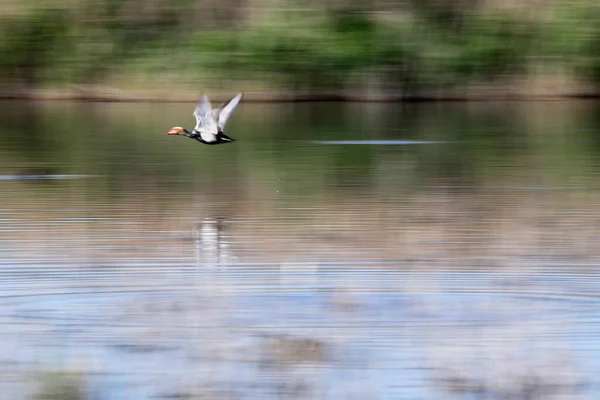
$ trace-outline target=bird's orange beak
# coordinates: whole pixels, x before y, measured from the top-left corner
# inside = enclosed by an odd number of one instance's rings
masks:
[[[177,127],[173,127],[164,135],[185,135],[185,130],[181,127],[175,126]]]

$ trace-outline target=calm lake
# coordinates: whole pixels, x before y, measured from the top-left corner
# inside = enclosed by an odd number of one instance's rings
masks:
[[[585,102],[394,104],[349,104],[327,103],[269,104],[240,103],[225,131],[236,143],[209,147],[187,138],[164,136],[172,126],[194,127],[193,104],[0,102],[0,399],[21,399],[39,390],[47,374],[66,372],[77,377],[91,399],[588,399],[600,398],[600,191],[600,104]]]

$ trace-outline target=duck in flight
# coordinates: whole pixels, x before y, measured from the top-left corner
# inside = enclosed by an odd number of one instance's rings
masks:
[[[206,95],[202,95],[193,114],[197,122],[195,128],[191,131],[181,127],[174,127],[167,132],[166,135],[182,135],[208,145],[225,144],[236,140],[224,134],[224,128],[227,121],[238,104],[243,94],[239,92],[236,96],[216,109],[211,109],[211,105]]]

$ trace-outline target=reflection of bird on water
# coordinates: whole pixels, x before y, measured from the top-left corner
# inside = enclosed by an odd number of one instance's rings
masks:
[[[229,245],[224,236],[224,221],[220,218],[205,218],[194,227],[194,241],[196,248],[196,265],[203,264],[209,266],[220,266],[221,262],[231,257],[229,249]]]
[[[225,125],[230,116],[238,104],[242,96],[241,92],[228,102],[222,105],[217,109],[211,109],[211,105],[206,95],[202,96],[193,114],[197,122],[195,128],[191,131],[181,127],[173,127],[165,135],[179,135],[191,138],[208,145],[225,144],[236,140],[224,134]]]

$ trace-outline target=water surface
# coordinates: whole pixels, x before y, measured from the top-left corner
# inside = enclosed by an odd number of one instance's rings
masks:
[[[226,127],[236,143],[207,147],[186,138],[164,136],[172,126],[193,126],[192,105],[172,104],[40,103],[4,102],[0,108],[0,197],[0,337],[0,398],[15,399],[35,387],[34,372],[74,369],[86,375],[90,394],[109,399],[200,397],[259,399],[269,398],[360,399],[563,398],[596,398],[600,393],[594,373],[599,367],[600,305],[598,184],[600,137],[598,105],[588,102],[405,105],[393,104],[242,104]]]

